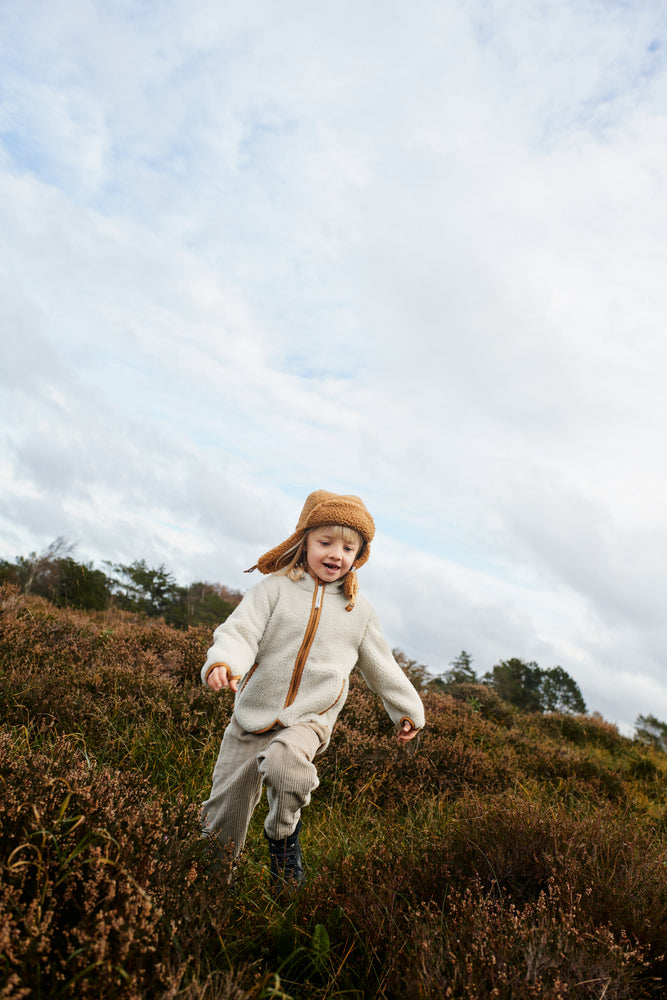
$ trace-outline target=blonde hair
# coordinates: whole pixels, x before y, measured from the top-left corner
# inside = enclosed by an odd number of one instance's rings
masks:
[[[302,535],[301,539],[284,554],[281,560],[284,564],[276,571],[278,575],[286,575],[293,581],[300,579],[306,570],[306,539],[312,531],[326,530],[335,538],[342,537],[344,541],[357,546],[356,560],[365,545],[364,539],[359,532],[345,525],[322,525],[309,529]]]

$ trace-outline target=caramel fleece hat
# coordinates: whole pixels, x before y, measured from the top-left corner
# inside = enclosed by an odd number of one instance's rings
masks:
[[[365,563],[370,555],[370,544],[374,536],[375,526],[371,516],[361,499],[353,495],[340,495],[323,490],[319,490],[310,494],[306,500],[294,533],[286,540],[260,557],[253,569],[257,568],[264,574],[276,572],[289,562],[288,554],[295,548],[308,530],[327,525],[340,525],[350,527],[359,533],[363,540],[362,548],[355,560],[353,567],[344,579],[344,592],[350,602],[348,610],[352,609],[356,597],[357,583],[354,571]]]

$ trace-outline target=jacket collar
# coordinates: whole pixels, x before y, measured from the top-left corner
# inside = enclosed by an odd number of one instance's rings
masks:
[[[315,580],[306,570],[296,583],[311,594],[315,588]],[[322,581],[318,581],[324,588],[327,592],[338,593],[342,593],[344,586],[344,578],[330,583],[326,583]]]

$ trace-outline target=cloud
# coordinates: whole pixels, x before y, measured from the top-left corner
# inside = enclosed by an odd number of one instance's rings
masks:
[[[321,487],[362,494],[379,522],[378,544],[365,581],[398,646],[440,669],[466,647],[482,672],[509,655],[563,667],[577,677],[590,706],[631,725],[633,713],[663,705],[666,637],[660,620],[665,533],[663,447],[666,314],[663,175],[667,153],[665,37],[656,9],[592,2],[518,6],[510,2],[389,5],[380,20],[368,6],[345,2],[328,8],[257,3],[224,9],[208,0],[143,6],[82,1],[47,5],[7,1],[0,12],[0,185],[3,432],[0,543],[7,558],[67,534],[85,558],[163,562],[184,580],[202,577],[247,587],[242,570],[293,527],[306,492]]]

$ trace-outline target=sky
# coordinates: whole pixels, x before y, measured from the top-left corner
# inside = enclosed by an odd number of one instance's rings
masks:
[[[511,656],[569,672],[589,707],[629,733],[639,713],[667,720],[667,469],[664,443],[667,430],[667,14],[662,0],[361,0],[222,3],[211,0],[0,0],[0,558],[13,560],[65,536],[79,561],[163,564],[182,584],[202,579],[245,590],[258,578],[242,571],[293,531],[306,495],[316,488],[362,496],[378,530],[359,585],[375,605],[390,643],[438,675],[465,648],[480,675]]]

